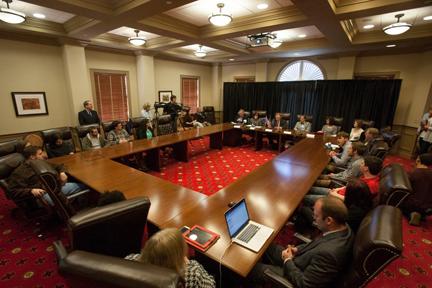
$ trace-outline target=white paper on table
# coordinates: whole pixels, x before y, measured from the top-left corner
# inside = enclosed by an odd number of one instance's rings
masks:
[[[308,138],[315,138],[315,134],[311,134],[307,133],[306,136]]]
[[[283,131],[283,134],[291,135],[293,133],[290,131]]]
[[[271,129],[265,129],[265,132],[273,132],[273,130]]]

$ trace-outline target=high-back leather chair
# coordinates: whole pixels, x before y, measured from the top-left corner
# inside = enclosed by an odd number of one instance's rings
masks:
[[[163,135],[170,134],[175,132],[174,129],[172,121],[173,121],[171,115],[167,114],[166,115],[162,115],[158,117],[157,122],[157,128],[158,136]]]
[[[397,133],[398,132],[387,130],[389,131],[385,130],[386,131],[382,131],[381,134],[384,139],[384,140],[388,145],[390,149],[395,146],[395,145],[400,138],[401,138],[401,134]]]
[[[379,200],[381,204],[391,205],[392,206],[399,207],[400,205],[407,196],[412,193],[412,187],[407,174],[404,169],[401,165],[397,163],[393,163],[385,167],[381,172],[379,192],[380,194]]]
[[[100,125],[98,124],[88,124],[90,125],[85,125],[77,126],[76,129],[77,135],[79,139],[80,149],[82,152],[82,140],[87,134],[90,130],[92,128],[96,128],[100,134],[101,132]]]
[[[215,111],[213,106],[203,106],[202,111],[204,114],[206,118],[207,122],[211,123],[212,124],[216,124]]]
[[[297,117],[297,121],[300,121],[300,117],[303,115],[305,116],[305,120],[308,122],[312,123],[313,121],[313,116],[311,115],[298,114]]]
[[[362,221],[357,232],[353,247],[353,257],[350,265],[339,281],[337,287],[349,288],[358,287],[363,287],[392,261],[400,256],[403,250],[402,231],[402,215],[399,209],[391,206],[381,205],[372,210]],[[271,287],[284,287],[293,288],[294,286],[285,278],[270,270],[266,270],[265,275],[274,285]]]
[[[49,129],[41,131],[42,137],[44,141],[45,149],[47,150],[49,149],[52,142],[53,137],[57,134],[60,134],[64,142],[69,144],[72,148],[74,153],[76,150],[75,145],[73,140],[72,131],[70,127],[63,127],[61,128],[57,128]]]
[[[108,133],[112,128],[112,125],[113,121],[104,121],[106,122],[102,122],[101,124],[103,136],[104,138],[108,138],[106,137]]]
[[[365,130],[369,128],[370,128],[374,127],[375,123],[373,120],[362,120],[362,128]]]
[[[259,120],[260,119],[262,119],[267,117],[267,111],[263,110],[253,110],[252,112],[252,116],[256,114],[254,113],[258,113]]]
[[[59,272],[64,278],[70,287],[120,288],[146,288],[175,287],[184,287],[183,280],[175,271],[161,267],[130,260],[100,254],[77,250],[68,253],[60,243],[55,241],[54,246],[57,255],[59,266]]]
[[[291,117],[291,113],[280,113],[281,119],[287,121],[289,123]]]
[[[0,185],[6,196],[6,198],[12,201],[16,204],[17,208],[12,211],[12,215],[19,211],[17,210],[24,212],[24,216],[29,219],[33,219],[40,216],[44,216],[49,214],[49,212],[44,205],[31,195],[13,195],[9,189],[8,178],[16,168],[22,164],[25,160],[24,156],[21,153],[24,147],[25,143],[22,139],[17,139],[13,140],[7,141],[0,143]]]
[[[343,124],[343,117],[341,117],[327,116],[333,118],[333,123],[337,128],[338,133],[340,131]]]
[[[137,129],[140,125],[142,121],[146,120],[148,118],[142,117],[134,117],[130,119],[130,120],[132,127],[132,132],[134,136],[134,139],[138,139],[136,131]]]

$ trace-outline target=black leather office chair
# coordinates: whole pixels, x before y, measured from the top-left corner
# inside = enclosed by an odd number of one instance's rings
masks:
[[[291,114],[292,113],[282,113],[281,111],[280,115],[282,120],[284,120],[288,122],[288,123],[290,122]]]
[[[303,116],[305,116],[305,119],[306,121],[311,123],[312,125],[313,120],[313,116],[311,115],[298,114],[297,117],[297,121],[300,121],[300,117]]]
[[[204,106],[202,109],[202,111],[204,114],[206,118],[206,121],[212,124],[216,124],[215,111],[213,106]]]
[[[333,123],[337,128],[337,132],[339,132],[340,131],[343,124],[343,117],[338,117],[328,116],[333,118]]]
[[[42,137],[44,142],[45,150],[48,151],[53,140],[53,138],[56,134],[60,134],[61,138],[62,138],[64,143],[66,143],[72,147],[73,152],[76,152],[76,148],[73,139],[72,131],[70,127],[63,127],[61,128],[57,128],[49,129],[41,131]]]
[[[407,196],[412,193],[412,187],[407,174],[404,169],[399,163],[394,163],[387,166],[381,171],[380,184],[379,192],[380,194],[379,200],[381,204],[389,205],[399,207],[400,205]]]
[[[171,115],[167,114],[166,115],[162,115],[157,118],[157,128],[158,136],[163,135],[170,134],[175,132],[174,129],[172,121],[173,121]]]
[[[365,131],[366,130],[369,128],[373,128],[375,124],[376,123],[372,120],[362,120],[362,127]]]
[[[140,125],[142,121],[146,120],[148,118],[142,117],[134,117],[130,119],[130,120],[132,127],[132,132],[134,136],[134,139],[138,139],[136,131],[137,129]]]
[[[258,113],[258,117],[260,120],[268,118],[267,117],[267,111],[263,110],[253,110],[252,112],[252,116],[256,114],[254,113]]]

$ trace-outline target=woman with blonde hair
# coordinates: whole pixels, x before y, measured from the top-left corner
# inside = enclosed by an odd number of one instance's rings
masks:
[[[151,264],[171,269],[177,272],[184,279],[186,288],[210,288],[217,287],[214,278],[205,270],[201,264],[194,260],[188,260],[187,255],[188,247],[180,231],[174,228],[169,228],[160,231],[153,235],[146,243],[140,254],[132,254],[126,257],[126,259],[139,261],[145,263]]]

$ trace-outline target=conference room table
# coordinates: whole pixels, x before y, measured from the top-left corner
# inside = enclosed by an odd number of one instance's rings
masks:
[[[258,168],[210,196],[205,195],[161,179],[112,160],[145,152],[147,156],[162,147],[169,145],[178,145],[182,161],[187,161],[187,141],[199,137],[210,136],[210,148],[222,149],[222,142],[229,141],[229,137],[239,131],[232,124],[224,123],[197,129],[192,129],[172,134],[120,144],[95,150],[49,159],[53,163],[62,163],[66,165],[69,175],[99,192],[110,190],[121,190],[128,199],[140,196],[148,196],[151,202],[148,220],[159,228],[176,227],[199,225],[220,234],[220,238],[203,254],[242,276],[246,277],[268,246],[285,224],[329,161],[324,145],[325,139],[318,135],[313,138],[302,138],[292,147]],[[274,229],[274,233],[257,254],[236,244],[232,244],[228,234],[224,216],[230,202],[236,202],[244,197],[246,201],[251,219]]]

